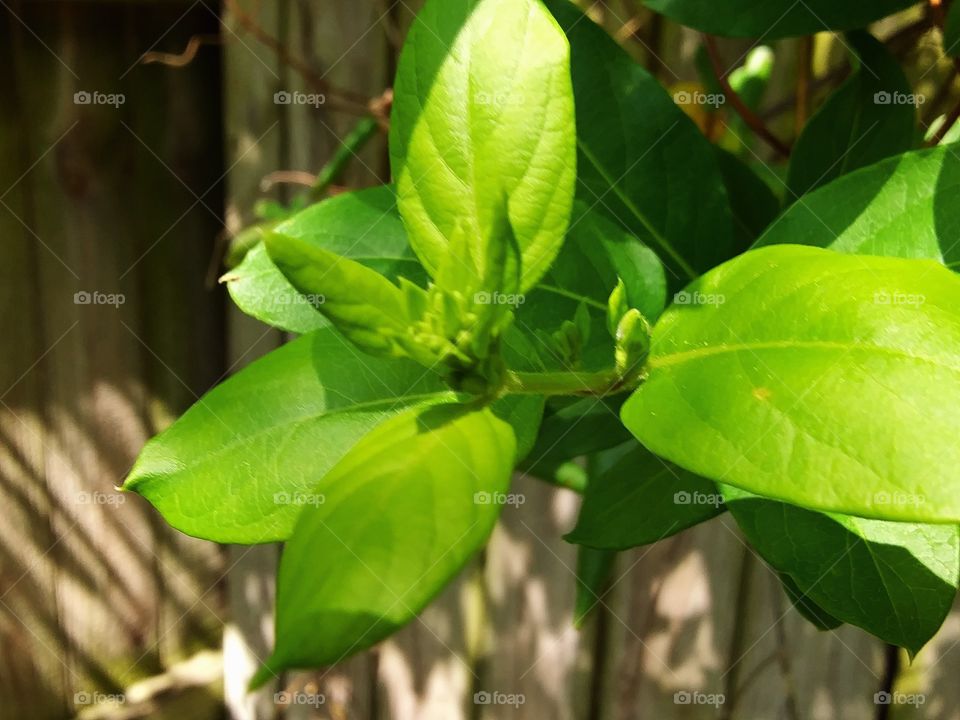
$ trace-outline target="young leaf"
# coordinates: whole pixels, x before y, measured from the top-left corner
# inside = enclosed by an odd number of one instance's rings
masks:
[[[240,264],[220,279],[225,283],[233,301],[243,312],[271,326],[290,332],[305,334],[330,324],[322,314],[295,289],[269,258],[264,244],[260,242],[249,250]]]
[[[547,0],[546,4],[567,33],[570,43],[578,145],[578,197],[591,208],[610,216],[655,251],[667,267],[669,285],[676,290],[701,273],[735,254],[729,206],[711,145],[655,79],[639,66],[599,27],[566,0]]]
[[[785,243],[813,245],[847,253],[935,259],[953,267],[960,265],[960,205],[955,201],[960,186],[960,159],[954,147],[942,146],[889,158],[840,178],[806,196],[783,214],[757,242],[757,246]]]
[[[415,251],[432,275],[448,252],[449,240],[460,222],[477,245],[471,253],[478,269],[486,252],[481,243],[489,239],[490,221],[508,196],[509,218],[521,255],[520,293],[532,287],[549,266],[559,250],[569,219],[575,179],[575,139],[569,71],[569,47],[553,20],[537,0],[428,0],[413,24],[399,62],[391,120],[390,151],[401,211]]]
[[[400,288],[375,271],[357,262],[330,252],[308,241],[277,232],[266,235],[265,244],[272,261],[298,291],[312,300],[312,304],[326,316],[341,333],[359,348],[370,354],[386,357],[406,357],[403,340],[407,333],[411,320],[406,310],[405,297]]]
[[[313,488],[326,502],[305,508],[282,555],[278,583],[275,651],[254,683],[284,669],[332,664],[372,645],[414,618],[442,589],[486,541],[498,517],[503,494],[508,490],[515,449],[512,430],[487,410],[469,411],[460,406],[447,405],[409,411],[385,423],[365,438]]]
[[[570,542],[599,549],[621,550],[656,542],[713,517],[723,512],[723,501],[714,484],[657,457],[635,442],[607,453],[617,458],[611,465],[589,481],[576,527],[564,538]]]
[[[816,512],[755,496],[732,487],[720,485],[729,510],[757,552],[778,571],[789,575],[798,590],[832,617],[860,627],[890,643],[904,647],[914,655],[940,627],[953,604],[960,578],[960,529],[955,525],[925,525],[869,520],[845,515]]]
[[[960,522],[960,448],[953,436],[960,414],[960,278],[932,261],[845,255],[816,248],[783,245],[752,251],[719,267],[688,287],[655,326],[646,382],[626,401],[620,414],[629,430],[650,450],[702,476],[769,497],[811,508],[881,519],[926,522]]]
[[[361,438],[386,419],[413,406],[453,399],[438,379],[412,362],[375,359],[361,355],[328,327],[283,346],[255,362],[209,392],[169,428],[146,445],[123,486],[142,495],[158,509],[169,524],[187,534],[219,542],[251,544],[288,539],[299,511],[319,499],[312,491],[319,481]]]
[[[857,56],[857,68],[838,90],[833,93],[806,124],[792,152],[787,179],[787,201],[791,203],[797,198],[836,178],[890,156],[910,150],[914,143],[916,127],[916,102],[909,83],[900,66],[881,43],[866,32],[854,32],[846,36]]]
[[[325,250],[358,262],[396,282],[402,277],[420,284],[426,282],[426,275],[409,246],[404,228],[397,211],[393,188],[388,185],[342,194],[308,207],[273,229],[283,235],[305,241]],[[330,323],[290,283],[270,259],[259,238],[241,263],[222,278],[235,302],[242,311],[266,323],[284,330],[304,334]]]
[[[785,37],[807,35],[826,30],[847,30],[862,27],[914,4],[914,0],[871,0],[867,2],[839,2],[835,0],[767,0],[760,2],[753,0],[645,0],[647,6],[679,23],[708,33],[736,37],[761,37],[766,41]]]

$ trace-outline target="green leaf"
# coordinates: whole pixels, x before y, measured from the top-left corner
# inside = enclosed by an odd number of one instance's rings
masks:
[[[410,407],[454,398],[435,377],[412,362],[383,360],[362,356],[329,327],[300,338],[273,351],[210,391],[164,432],[146,444],[123,487],[137,492],[151,502],[172,526],[190,535],[220,542],[251,544],[288,539],[300,510],[312,501],[313,487],[358,441],[381,422]]]
[[[405,296],[402,290],[377,272],[359,263],[323,249],[308,241],[276,232],[268,233],[264,241],[271,260],[296,289],[309,299],[312,305],[322,312],[344,336],[365,352],[383,357],[406,357],[404,342],[411,320],[406,309]]]
[[[527,455],[527,461],[521,464],[521,469],[541,478],[551,478],[562,464],[569,460],[622,444],[631,438],[619,418],[619,409],[625,397],[621,395],[613,397],[552,400],[554,403],[565,402],[562,406],[552,408],[544,418],[532,450]]]
[[[848,30],[864,26],[914,4],[915,0],[872,0],[868,2],[839,2],[835,0],[767,0],[761,3],[754,0],[644,0],[647,6],[679,23],[708,33],[736,37],[762,37],[765,42],[779,38],[812,34],[825,30]]]
[[[639,66],[599,27],[566,0],[547,0],[546,4],[567,33],[570,44],[578,145],[578,197],[589,207],[610,216],[656,252],[667,267],[669,285],[675,289],[736,253],[729,207],[712,146],[656,80]]]
[[[599,549],[622,550],[659,541],[711,518],[723,512],[722,499],[713,483],[657,457],[635,442],[607,453],[616,458],[611,465],[590,479],[576,527],[564,538],[571,542]]]
[[[249,250],[240,264],[222,277],[235,304],[245,313],[271,326],[290,332],[305,334],[330,324],[300,292],[295,289],[269,258],[264,244],[260,242]]]
[[[390,151],[401,211],[413,246],[424,265],[435,275],[448,250],[449,241],[460,223],[478,245],[472,248],[474,266],[480,270],[487,251],[481,246],[506,195],[509,200],[509,218],[521,255],[521,293],[533,286],[550,265],[560,247],[569,219],[575,179],[575,139],[569,71],[569,47],[549,15],[537,0],[428,0],[413,24],[399,62],[391,120]]]
[[[574,611],[574,627],[581,628],[588,617],[596,607],[602,602],[603,596],[610,582],[617,555],[617,551],[599,550],[581,545],[577,550],[577,564],[576,575],[577,581]]]
[[[797,590],[834,618],[859,626],[887,642],[904,647],[913,655],[936,633],[952,607],[960,577],[960,529],[954,525],[923,525],[863,519],[851,516],[816,512],[763,498],[721,484],[726,505],[753,546],[769,564],[792,579]]]
[[[916,129],[916,102],[909,83],[900,66],[883,45],[865,31],[848,34],[848,40],[858,59],[857,69],[826,101],[806,124],[792,151],[787,180],[788,202],[852,171],[913,148]]]
[[[255,682],[283,669],[333,664],[372,645],[413,619],[443,588],[486,541],[496,521],[509,483],[515,448],[512,430],[486,410],[472,411],[449,405],[409,411],[380,426],[363,440],[313,488],[325,501],[305,508],[281,557],[277,594],[276,649]]]
[[[816,248],[782,245],[751,251],[721,266],[694,283],[661,318],[654,330],[647,380],[621,408],[626,426],[648,449],[698,474],[768,497],[815,509],[883,519],[925,522],[960,522],[960,446],[953,437],[960,407],[960,278],[932,261],[846,255]]]
[[[737,251],[746,250],[762,233],[778,215],[780,210],[780,203],[770,186],[753,171],[748,165],[731,153],[715,147],[720,169],[730,202],[734,223]]]
[[[806,619],[819,630],[824,631],[832,630],[843,625],[842,621],[832,616],[820,607],[798,587],[795,581],[788,575],[784,573],[778,573],[785,593],[798,613]]]
[[[960,205],[955,201],[960,188],[960,160],[955,147],[943,146],[892,157],[838,179],[803,198],[782,215],[758,241],[758,247],[784,243],[814,245],[848,253],[936,259],[952,267],[960,266]]]
[[[416,283],[425,283],[426,274],[408,245],[404,228],[397,211],[393,189],[389,185],[339,195],[308,207],[274,229],[285,236],[304,241],[322,249],[358,262],[376,271],[392,281],[404,277]],[[232,298],[241,310],[266,323],[284,330],[304,334],[330,323],[290,283],[270,259],[260,239],[266,230],[261,229],[257,242],[239,265],[223,277]]]
[[[514,431],[516,438],[516,457],[518,461],[524,459],[531,451],[535,444],[543,415],[545,404],[545,397],[536,395],[507,395],[500,398],[491,405],[492,412],[500,419],[510,424]]]

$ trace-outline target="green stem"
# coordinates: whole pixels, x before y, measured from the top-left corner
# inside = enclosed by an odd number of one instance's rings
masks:
[[[354,158],[367,142],[377,134],[379,127],[377,120],[372,117],[367,117],[360,120],[351,132],[344,138],[331,159],[320,171],[309,191],[311,201],[320,200],[326,191],[341,175],[352,158]]]
[[[504,394],[567,395],[581,395],[604,396],[634,388],[640,384],[644,378],[643,369],[641,365],[635,371],[623,374],[615,370],[609,370],[593,372],[555,372],[535,373],[508,371],[502,390]]]

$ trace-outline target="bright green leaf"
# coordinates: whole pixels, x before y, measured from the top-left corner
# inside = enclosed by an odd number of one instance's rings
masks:
[[[428,0],[413,24],[399,62],[391,121],[390,151],[401,211],[413,246],[424,265],[435,275],[448,250],[450,239],[460,223],[477,244],[472,253],[475,268],[481,268],[486,253],[480,239],[487,239],[494,215],[508,197],[510,222],[521,254],[521,293],[533,286],[549,266],[559,249],[569,220],[576,170],[573,100],[569,72],[569,47],[551,17],[537,0]]]
[[[817,512],[751,495],[730,486],[720,486],[729,510],[759,554],[778,571],[789,576],[796,588],[832,617],[863,628],[887,642],[907,648],[914,655],[940,627],[953,604],[960,576],[960,534],[956,525],[923,525],[863,519],[844,515]]]
[[[453,398],[435,377],[412,362],[381,360],[361,355],[329,327],[295,340],[255,362],[209,392],[169,428],[147,444],[127,478],[123,489],[136,491],[150,501],[172,526],[192,536],[222,542],[250,544],[283,540],[289,537],[298,513],[312,502],[314,486],[361,438],[386,419],[409,407]]]
[[[787,178],[787,198],[788,202],[856,169],[913,148],[916,129],[916,98],[899,64],[880,42],[864,31],[848,34],[848,40],[858,59],[857,67],[850,77],[831,95],[806,124],[793,149]]]
[[[221,282],[225,282],[232,299],[243,312],[269,325],[290,332],[305,334],[330,324],[322,314],[295,289],[269,258],[264,244],[260,242],[249,250],[240,264],[221,278]]]
[[[277,597],[276,648],[259,680],[283,669],[333,664],[372,645],[413,619],[461,569],[470,557],[485,543],[497,519],[509,484],[515,449],[512,430],[486,410],[469,411],[460,406],[440,406],[406,412],[378,427],[337,464],[313,489],[325,501],[305,508],[283,553],[280,566]]]
[[[752,251],[719,267],[690,286],[655,326],[647,380],[624,405],[621,414],[626,426],[650,450],[702,476],[805,507],[882,519],[925,522],[960,522],[960,446],[953,440],[960,413],[960,278],[932,261],[846,255],[816,248],[783,245]]]
[[[576,527],[565,538],[571,542],[599,549],[621,550],[656,542],[715,516],[723,511],[722,499],[713,483],[657,457],[635,442],[607,453],[616,458],[611,465],[590,479]]]
[[[545,2],[567,33],[571,46],[578,147],[578,197],[591,208],[617,221],[657,253],[668,269],[668,283],[675,289],[735,254],[729,205],[711,145],[652,75],[639,66],[599,27],[566,0],[549,0]]]
[[[960,266],[960,205],[956,201],[960,188],[960,158],[955,147],[944,146],[927,150],[911,152],[887,159],[838,179],[803,198],[782,215],[757,242],[758,246],[786,243],[828,247],[839,252],[900,257],[924,257],[942,261],[952,267]]]
[[[847,30],[861,27],[914,4],[915,0],[879,0],[843,2],[836,0],[740,0],[644,0],[647,6],[679,23],[713,34],[737,37],[761,37],[766,41],[778,38],[811,34],[825,30]]]

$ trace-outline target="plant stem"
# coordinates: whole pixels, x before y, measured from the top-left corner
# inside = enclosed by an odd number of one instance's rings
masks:
[[[321,199],[326,191],[340,176],[348,164],[366,144],[379,131],[379,122],[373,117],[367,117],[360,120],[347,136],[342,141],[332,157],[320,171],[309,192],[310,200],[315,201]]]
[[[788,158],[790,154],[790,147],[778,138],[767,128],[762,119],[749,108],[731,86],[727,78],[729,72],[724,70],[715,37],[704,33],[703,39],[717,80],[721,88],[735,110],[749,127],[781,156]]]
[[[568,395],[582,395],[603,396],[633,388],[639,385],[644,378],[641,366],[636,371],[625,374],[612,370],[589,372],[557,372],[535,373],[508,371],[502,390],[505,394]]]

